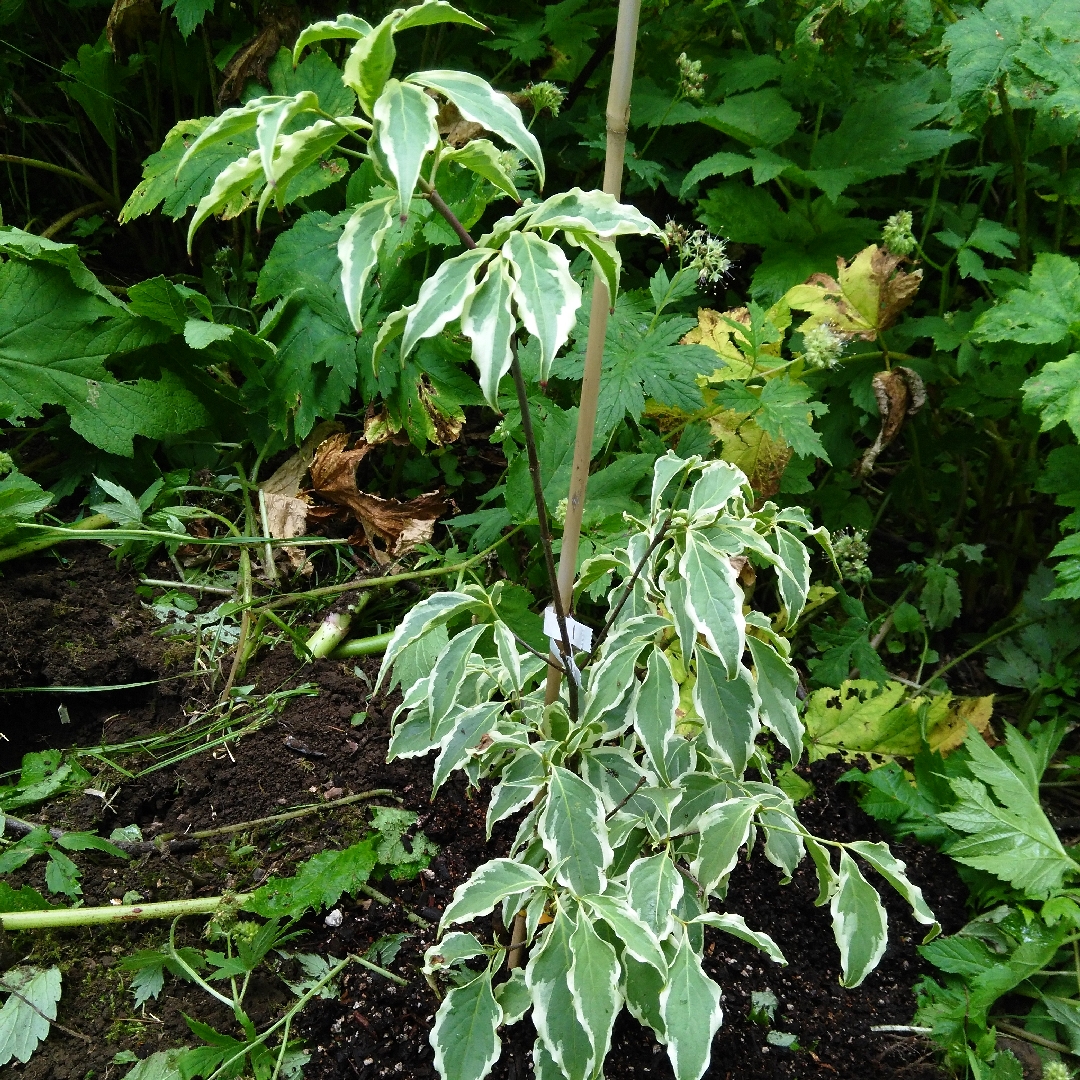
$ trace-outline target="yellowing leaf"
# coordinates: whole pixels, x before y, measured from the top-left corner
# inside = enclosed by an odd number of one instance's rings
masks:
[[[744,472],[756,493],[765,498],[772,496],[778,490],[782,474],[792,455],[792,450],[783,440],[770,436],[752,420],[727,408],[708,420],[710,428],[721,444],[721,452],[719,456],[735,465]]]
[[[921,695],[901,704],[906,687],[892,680],[881,686],[871,680],[846,680],[839,689],[825,688],[811,694],[803,717],[811,762],[838,751],[847,756],[870,754],[895,757],[914,757],[923,747],[923,731],[930,750],[946,754],[960,746],[971,724],[980,734],[986,731],[993,711],[993,696],[962,698],[947,693],[931,697]]]
[[[837,279],[821,273],[814,274],[804,284],[795,286],[786,293],[782,302],[793,308],[809,312],[811,317],[799,327],[803,332],[818,325],[829,324],[841,333],[869,341],[875,340],[878,332],[893,325],[901,311],[912,302],[922,281],[922,269],[909,273],[899,270],[902,258],[871,244],[849,263],[839,257]]]
[[[726,366],[718,368],[708,377],[712,382],[734,379],[744,380],[755,373],[755,368],[739,348],[737,332],[726,319],[749,326],[750,320],[748,309],[744,307],[730,310],[722,313],[708,308],[698,309],[698,326],[690,330],[681,340],[680,344],[700,344],[711,348],[723,358]],[[767,312],[767,317],[781,331],[791,324],[790,311],[780,303]],[[780,341],[762,347],[761,352],[780,358]],[[760,358],[756,373],[763,374]]]

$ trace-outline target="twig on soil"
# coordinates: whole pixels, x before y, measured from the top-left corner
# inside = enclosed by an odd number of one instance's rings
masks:
[[[164,579],[158,579],[142,578],[139,583],[141,585],[191,590],[229,597],[235,597],[235,590],[224,587]]]
[[[1067,1054],[1073,1057],[1080,1057],[1080,1054],[1064,1044],[1054,1041],[1032,1033],[1012,1024],[999,1020],[994,1020],[995,1026],[1014,1037],[1062,1054]]]
[[[365,792],[318,804],[313,804],[283,813],[206,830],[202,830],[179,835],[172,833],[163,833],[151,840],[136,842],[114,842],[117,847],[130,854],[141,854],[161,850],[167,846],[169,850],[181,849],[188,845],[204,840],[297,819],[314,813],[333,810],[343,806],[378,797],[389,797],[401,801],[391,789],[373,789]],[[4,833],[20,838],[43,826],[10,816],[4,818]],[[56,828],[49,828],[52,839],[59,839],[65,832]]]
[[[90,1037],[78,1032],[63,1025],[53,1018],[48,1016],[31,1001],[0,978],[0,989],[13,995],[53,1026],[67,1034],[89,1043],[93,1041]]]

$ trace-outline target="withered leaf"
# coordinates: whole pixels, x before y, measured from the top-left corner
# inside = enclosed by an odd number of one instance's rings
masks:
[[[926,402],[926,391],[921,377],[911,368],[896,365],[891,370],[878,372],[873,376],[872,387],[882,419],[881,429],[873,444],[864,454],[856,470],[856,475],[862,478],[870,474],[880,453],[899,433],[907,417],[917,414]]]
[[[267,5],[260,13],[262,28],[258,35],[241,47],[225,67],[217,101],[219,107],[240,97],[244,87],[250,79],[263,84],[270,63],[283,46],[291,46],[299,32],[300,26],[299,8],[289,5],[274,7]]]
[[[152,0],[115,0],[108,16],[105,33],[107,41],[119,60],[132,50],[139,48],[140,39],[156,36],[160,16]]]

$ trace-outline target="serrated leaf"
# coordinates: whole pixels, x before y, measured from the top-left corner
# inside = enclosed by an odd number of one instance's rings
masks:
[[[355,92],[362,108],[367,115],[373,115],[374,106],[389,78],[396,56],[394,37],[395,24],[400,15],[396,10],[387,16],[371,32],[358,39],[351,49],[343,70],[343,82]]]
[[[137,1063],[133,1068],[124,1075],[123,1080],[181,1080],[180,1060],[188,1051],[188,1047],[178,1047],[151,1054]]]
[[[357,333],[361,333],[364,308],[364,296],[368,280],[378,264],[382,243],[392,224],[393,198],[383,198],[360,206],[350,217],[337,244],[337,252],[341,267],[342,290],[351,322]]]
[[[754,946],[766,954],[775,963],[786,964],[787,962],[778,946],[768,934],[750,929],[746,924],[742,916],[736,914],[708,912],[695,918],[694,922],[718,929]]]
[[[1051,344],[1063,340],[1080,329],[1080,269],[1074,260],[1062,255],[1042,252],[1037,257],[1027,286],[1011,290],[1001,302],[978,317],[971,334],[976,340],[989,342],[1012,341],[1030,344]]]
[[[613,855],[607,837],[604,809],[598,793],[578,776],[564,768],[552,767],[546,801],[538,823],[539,835],[556,871],[557,880],[578,895],[602,893],[606,885],[606,869],[611,863]]]
[[[694,530],[688,530],[679,569],[680,575],[687,583],[685,608],[697,631],[703,634],[711,650],[721,658],[730,677],[735,678],[745,645],[745,621],[742,611],[744,598],[731,563]]]
[[[533,234],[512,233],[501,251],[512,269],[514,280],[513,294],[519,317],[531,335],[537,338],[540,346],[540,382],[546,382],[556,355],[566,342],[576,322],[576,315],[581,303],[581,288],[570,274],[569,263],[561,249]]]
[[[466,922],[479,916],[489,914],[504,898],[537,888],[548,889],[548,884],[545,878],[531,866],[504,858],[490,861],[479,867],[466,882],[456,888],[452,901],[445,910],[440,925],[440,930],[454,923]]]
[[[664,783],[669,782],[665,762],[669,744],[675,733],[679,692],[670,664],[662,650],[653,648],[649,655],[646,678],[636,686],[631,707],[632,722],[654,770]]]
[[[672,932],[674,912],[684,891],[683,879],[666,853],[662,852],[656,855],[635,861],[627,873],[627,900],[645,924],[650,927],[658,939],[663,940]]]
[[[691,864],[691,872],[706,892],[710,892],[728,876],[736,864],[740,848],[747,842],[753,818],[759,807],[758,799],[742,797],[727,800],[712,807],[700,818],[698,826],[700,836],[697,854]]]
[[[560,906],[553,922],[549,925],[538,948],[533,948],[526,970],[526,982],[533,1001],[533,1021],[540,1040],[555,1064],[562,1070],[565,1080],[588,1080],[596,1064],[591,1040],[578,1019],[569,983],[569,975],[573,960],[570,941],[576,926]]]
[[[435,70],[411,74],[407,81],[436,90],[454,104],[463,118],[478,124],[497,135],[522,153],[536,167],[541,190],[544,183],[544,163],[539,143],[523,123],[520,111],[506,96],[498,93],[484,80],[470,73],[450,70]]]
[[[405,215],[416,187],[425,155],[438,144],[437,106],[434,100],[416,86],[390,78],[373,106],[372,114],[376,124],[375,134],[385,162],[396,182],[399,197],[398,208],[400,214]]]
[[[1080,439],[1080,353],[1072,353],[1060,361],[1046,363],[1038,373],[1023,384],[1024,411],[1040,414],[1040,431],[1049,431],[1061,423],[1068,424],[1075,437]]]
[[[695,707],[705,723],[708,740],[736,775],[741,775],[753,750],[754,743],[760,730],[759,715],[761,704],[757,686],[749,670],[739,663],[734,679],[729,679],[727,669],[722,660],[709,650],[697,647],[695,653],[697,660],[697,677],[692,691]]]
[[[48,1036],[51,1021],[56,1019],[56,1009],[61,993],[61,974],[58,967],[43,969],[26,965],[5,971],[0,978],[0,991],[17,990],[21,998],[10,992],[0,1012],[0,1067],[14,1059],[24,1064],[28,1062],[41,1041]]]
[[[842,848],[837,887],[830,900],[834,935],[840,950],[843,973],[841,984],[850,988],[858,986],[877,965],[883,955],[887,941],[887,916],[876,891],[866,882],[854,860]]]
[[[293,64],[295,68],[305,48],[314,43],[325,40],[336,39],[357,40],[368,35],[373,27],[364,19],[344,12],[334,20],[321,21],[311,24],[301,31],[293,48]]]
[[[710,1065],[712,1039],[724,1019],[720,1003],[720,989],[702,970],[700,959],[691,946],[688,934],[683,934],[677,951],[669,966],[669,979],[660,995],[660,1011],[664,1021],[668,1056],[677,1080],[700,1080]]]
[[[796,455],[828,459],[819,434],[810,426],[813,416],[825,414],[829,409],[823,403],[810,400],[810,387],[784,376],[768,380],[758,393],[737,382],[726,382],[717,395],[717,401],[741,416],[751,417],[765,434],[790,446]]]
[[[761,719],[789,750],[792,762],[797,762],[802,754],[803,725],[798,716],[797,705],[798,676],[793,667],[768,643],[751,636],[747,640],[755,667],[757,689],[761,702]]]
[[[496,1032],[503,1016],[492,992],[490,972],[486,972],[468,984],[455,987],[449,991],[438,1009],[429,1040],[435,1052],[435,1068],[443,1080],[483,1080],[499,1057],[502,1045]]]
[[[244,901],[244,909],[271,919],[286,916],[298,916],[310,908],[317,910],[334,904],[345,892],[354,893],[360,884],[365,883],[378,862],[377,847],[379,837],[375,835],[340,851],[324,851],[301,864],[294,876],[287,878],[270,878]]]
[[[48,851],[48,860],[45,871],[46,884],[51,892],[63,894],[74,900],[82,894],[82,890],[79,881],[82,875],[76,864],[69,858],[57,849],[53,848]]]

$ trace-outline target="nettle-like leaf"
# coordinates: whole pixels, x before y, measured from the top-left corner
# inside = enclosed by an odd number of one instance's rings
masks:
[[[989,342],[1012,341],[1030,344],[1055,344],[1080,331],[1080,269],[1074,260],[1059,254],[1041,253],[1037,257],[1027,286],[1011,290],[1003,301],[981,315],[975,322],[972,333],[976,340]]]
[[[829,541],[800,511],[756,504],[745,475],[731,464],[668,455],[655,461],[648,505],[623,549],[597,556],[581,569],[585,584],[613,575],[609,604],[633,577],[631,598],[581,675],[576,716],[564,685],[559,700],[545,704],[541,660],[521,651],[492,594],[479,589],[435,595],[414,608],[392,639],[380,680],[430,636],[434,646],[414,665],[392,736],[391,757],[437,750],[435,785],[460,768],[473,784],[494,778],[487,826],[528,807],[508,856],[484,864],[457,890],[442,919],[442,930],[498,911],[529,953],[525,971],[491,987],[508,951],[456,930],[429,951],[428,972],[450,974],[455,985],[441,1007],[433,1039],[442,1076],[479,1078],[498,1054],[497,1027],[518,1021],[530,1007],[538,1038],[533,1057],[538,1077],[590,1080],[601,1074],[615,1019],[624,1005],[665,1044],[676,1077],[699,1080],[709,1065],[712,1038],[721,1021],[720,988],[702,971],[705,929],[733,935],[783,964],[779,945],[734,914],[710,910],[743,852],[750,853],[761,830],[765,856],[790,878],[808,851],[818,872],[821,905],[830,902],[846,985],[859,984],[879,961],[887,938],[883,907],[856,859],[886,879],[933,934],[938,928],[919,890],[884,844],[842,843],[838,871],[825,844],[806,833],[788,796],[777,786],[743,779],[764,726],[798,759],[803,748],[796,673],[770,617],[748,606],[738,569],[751,553],[762,568],[773,568],[784,605],[796,619],[811,588],[805,538]],[[443,293],[465,291],[482,256],[473,253],[445,272]],[[413,310],[419,328],[432,316],[426,294]],[[494,243],[485,247],[489,276],[502,259]],[[446,623],[468,614],[473,623],[448,637]],[[483,974],[463,966],[483,957],[489,965]],[[452,1061],[454,1039],[463,1049]]]

